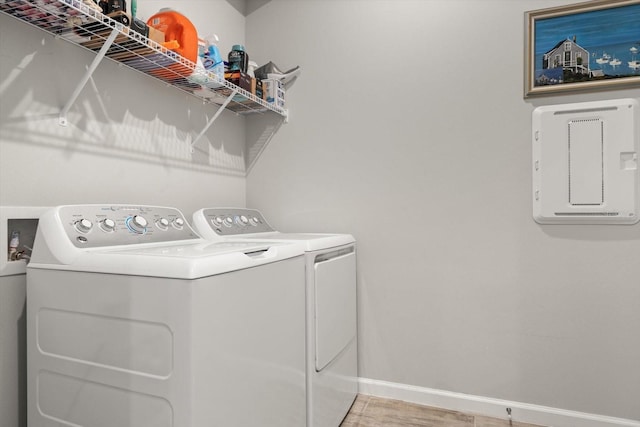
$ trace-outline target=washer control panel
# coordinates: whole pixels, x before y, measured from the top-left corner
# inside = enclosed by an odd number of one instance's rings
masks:
[[[194,239],[199,238],[186,222],[184,217],[178,209],[166,207],[123,205],[112,206],[92,205],[74,205],[72,206],[61,206],[58,211],[58,218],[67,236],[76,247],[87,248],[170,241]]]
[[[228,236],[275,231],[266,221],[260,212],[252,209],[234,208],[211,208],[204,209],[203,213],[207,223],[219,236]]]

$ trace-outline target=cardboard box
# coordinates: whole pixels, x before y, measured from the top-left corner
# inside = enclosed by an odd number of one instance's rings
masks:
[[[264,98],[268,103],[272,103],[281,108],[285,108],[285,90],[283,85],[281,81],[276,79],[266,79],[262,81],[263,85]]]
[[[256,94],[256,85],[257,87],[256,79],[243,72],[239,71],[226,71],[225,74],[225,79],[231,83],[249,92],[254,95]]]
[[[229,71],[225,71],[224,76],[225,80],[226,80],[233,84],[238,85],[239,85],[240,73],[242,72],[238,71],[232,71],[234,72]]]
[[[163,44],[165,41],[165,36],[164,32],[158,30],[150,26],[148,26],[148,38],[153,41],[159,44]]]
[[[239,86],[253,95],[257,94],[256,93],[256,79],[244,73],[241,73],[240,76]]]

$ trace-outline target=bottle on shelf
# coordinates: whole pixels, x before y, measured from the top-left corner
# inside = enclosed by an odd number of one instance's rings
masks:
[[[16,230],[12,231],[11,236],[9,243],[8,250],[8,260],[16,260],[16,255],[18,252],[18,248],[20,244],[20,232]]]
[[[191,21],[185,16],[180,13],[169,8],[162,8],[159,12],[152,16],[147,21],[147,25],[163,33],[165,38],[163,46],[173,51],[192,63],[196,63],[198,56],[198,43],[197,30]],[[193,67],[176,62],[176,63],[148,71],[149,73],[163,80],[172,81],[191,75],[194,71]]]
[[[204,68],[214,74],[219,81],[224,81],[224,63],[217,45],[219,41],[218,35],[214,34],[204,38],[205,46],[204,52],[200,55],[201,57]]]
[[[245,50],[244,46],[239,44],[235,44],[232,48],[228,55],[229,71],[241,71],[245,74],[247,71],[249,57]]]

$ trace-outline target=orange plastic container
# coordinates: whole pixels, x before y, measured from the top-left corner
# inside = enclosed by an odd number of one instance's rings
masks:
[[[165,42],[167,47],[189,61],[195,64],[198,56],[198,38],[197,31],[193,24],[183,15],[173,10],[167,9],[163,9],[148,19],[147,25],[165,33]],[[162,68],[150,71],[154,75],[165,80],[174,80],[188,76],[193,73],[195,67],[188,64],[174,63]]]

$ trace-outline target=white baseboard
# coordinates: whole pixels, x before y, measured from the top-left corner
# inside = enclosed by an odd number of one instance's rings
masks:
[[[563,427],[640,427],[640,421],[587,413],[493,398],[465,394],[364,378],[359,378],[359,390],[361,394],[400,400],[413,403],[504,419],[508,419],[507,408],[511,408],[511,414],[512,420],[546,426]]]

